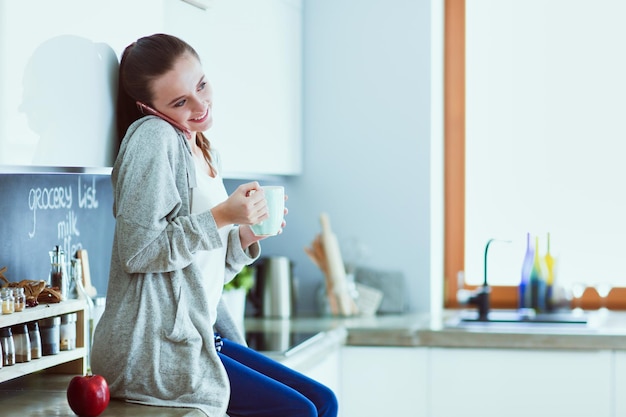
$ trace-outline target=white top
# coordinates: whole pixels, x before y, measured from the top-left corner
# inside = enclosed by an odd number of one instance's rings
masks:
[[[222,293],[224,284],[226,252],[228,240],[228,235],[233,225],[229,225],[219,229],[219,234],[222,241],[222,247],[214,249],[198,251],[195,255],[195,262],[201,271],[205,280],[209,285],[206,286],[207,290],[206,298],[210,307],[210,321],[211,325],[215,324],[217,312],[217,305]],[[198,156],[194,155],[195,168],[197,183],[197,187],[193,189],[193,193],[191,213],[196,214],[207,211],[228,198],[227,192],[224,186],[222,177],[218,173],[214,179],[198,167],[202,166],[197,160]]]

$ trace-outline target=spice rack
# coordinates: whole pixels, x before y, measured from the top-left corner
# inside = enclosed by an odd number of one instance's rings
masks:
[[[0,372],[0,383],[29,374],[43,370],[47,370],[53,373],[78,374],[84,374],[87,369],[87,349],[85,345],[86,327],[85,314],[86,304],[84,300],[71,299],[52,304],[44,304],[34,307],[30,307],[12,314],[0,315],[0,328],[6,327],[70,313],[77,313],[76,334],[76,350],[61,351],[55,355],[43,356],[25,363],[17,363],[11,366],[1,367]]]

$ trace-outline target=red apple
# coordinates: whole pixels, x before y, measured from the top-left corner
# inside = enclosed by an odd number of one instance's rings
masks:
[[[87,375],[85,376],[76,376],[72,378],[67,389],[67,397],[70,408],[79,416],[84,417],[97,417],[105,410],[109,403],[110,397],[109,387],[104,377],[97,375]]]

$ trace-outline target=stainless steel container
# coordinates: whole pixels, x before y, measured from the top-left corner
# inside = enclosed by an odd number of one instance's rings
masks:
[[[253,301],[257,308],[257,314],[263,317],[270,318],[290,318],[293,314],[295,298],[295,292],[294,283],[292,275],[292,263],[287,257],[279,256],[274,256],[261,259],[257,268],[257,273]]]
[[[45,356],[58,354],[60,350],[60,328],[61,320],[59,316],[51,317],[39,320],[39,324],[42,343],[42,354]]]

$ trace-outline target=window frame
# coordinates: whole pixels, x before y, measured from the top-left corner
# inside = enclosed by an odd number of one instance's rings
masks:
[[[462,307],[457,300],[457,292],[459,288],[458,272],[464,270],[465,252],[464,244],[465,240],[465,122],[466,118],[465,107],[465,24],[466,0],[445,0],[444,9],[444,308],[458,308]],[[491,286],[491,306],[495,308],[517,308],[517,286]],[[606,307],[615,310],[626,310],[626,287],[614,287],[606,300]],[[602,307],[600,298],[594,288],[587,288],[581,298],[574,307],[592,310]],[[464,289],[474,289],[478,286],[464,285]]]

